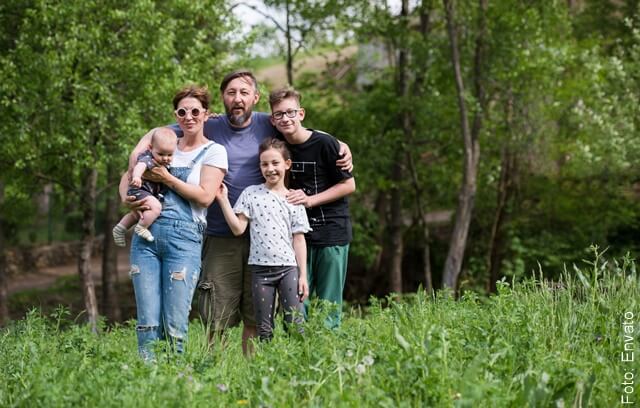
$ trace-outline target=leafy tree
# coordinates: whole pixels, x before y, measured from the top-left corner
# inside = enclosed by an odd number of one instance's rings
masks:
[[[279,52],[284,55],[287,75],[287,81],[292,87],[294,84],[294,61],[300,51],[331,42],[336,42],[344,35],[336,25],[339,25],[340,17],[345,15],[345,8],[349,6],[350,1],[338,0],[321,1],[315,0],[265,0],[261,3],[266,9],[253,3],[242,1],[235,3],[231,8],[240,7],[248,8],[263,16],[276,33],[284,38],[284,44]],[[268,36],[270,44],[280,44],[279,40]]]
[[[358,222],[354,252],[374,259],[367,276],[375,278],[394,276],[393,290],[398,291],[398,259],[412,265],[415,248],[423,248],[424,266],[432,255],[435,263],[446,263],[439,251],[428,251],[432,236],[417,233],[430,210],[450,207],[457,197],[464,198],[450,246],[443,279],[447,286],[458,287],[461,274],[466,274],[466,285],[484,281],[489,292],[495,290],[495,282],[504,274],[534,269],[539,259],[550,275],[561,268],[563,260],[579,260],[591,242],[606,243],[610,234],[634,219],[633,205],[619,191],[637,148],[637,112],[637,77],[634,73],[633,48],[623,44],[613,55],[609,47],[574,33],[575,26],[566,3],[535,3],[519,4],[461,0],[455,4],[423,1],[397,13],[385,1],[360,4],[353,23],[363,50],[376,48],[387,68],[373,70],[371,61],[359,56],[347,81],[329,77],[310,79],[306,86],[327,88],[312,93],[312,100],[304,103],[310,111],[309,121],[350,142],[361,165],[356,167],[359,189],[352,210]],[[450,39],[457,40],[458,74],[453,76]],[[409,79],[409,95],[398,91],[399,78]],[[447,5],[457,6],[450,8],[453,36],[447,36]],[[594,212],[603,216],[601,224],[585,220]],[[401,60],[404,51],[409,56],[404,77]],[[456,107],[463,107],[467,117],[465,126]],[[619,203],[620,207],[606,205],[604,196]],[[479,141],[488,140],[479,160]],[[460,133],[469,135],[463,149]],[[563,193],[562,183],[575,190]],[[587,193],[596,184],[599,193]],[[464,186],[459,196],[454,186]]]
[[[13,158],[17,168],[41,179],[54,182],[75,198],[82,213],[82,247],[78,266],[89,323],[96,329],[97,307],[94,287],[89,268],[92,244],[95,233],[96,202],[100,183],[106,168],[116,162],[125,167],[125,155],[131,144],[150,127],[150,122],[166,122],[170,116],[170,97],[180,83],[197,78],[201,80],[222,67],[215,62],[222,57],[221,44],[211,44],[215,38],[221,42],[226,25],[222,21],[222,2],[197,3],[180,1],[153,2],[149,1],[134,2],[114,0],[108,2],[86,1],[55,2],[40,0],[27,9],[14,48],[0,60],[0,65],[7,82],[18,85],[2,95],[2,105],[11,107],[14,145],[23,147],[26,153]]]

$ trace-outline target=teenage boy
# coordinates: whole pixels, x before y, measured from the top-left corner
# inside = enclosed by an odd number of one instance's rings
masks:
[[[338,141],[332,136],[326,133],[302,127],[306,112],[300,105],[301,95],[291,87],[271,92],[269,100],[271,108],[271,122],[284,137],[291,152],[293,162],[290,172],[290,192],[286,197],[291,204],[301,204],[305,206],[312,231],[305,234],[308,250],[307,270],[310,294],[335,304],[335,308],[329,314],[324,326],[334,329],[340,325],[340,321],[343,293],[346,277],[349,246],[352,235],[347,196],[356,190],[354,175],[335,166],[336,160],[340,158]]]

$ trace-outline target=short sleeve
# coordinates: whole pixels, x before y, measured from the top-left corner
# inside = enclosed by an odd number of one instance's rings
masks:
[[[303,205],[297,205],[293,206],[292,217],[292,233],[306,233],[312,231],[312,230],[309,224],[306,211]]]
[[[213,144],[207,151],[203,160],[203,165],[205,165],[220,168],[226,173],[228,169],[228,163],[227,152],[224,146],[217,143],[213,143]]]
[[[332,136],[327,134],[327,138],[324,144],[323,152],[325,156],[325,161],[329,164],[328,168],[331,169],[330,176],[334,183],[337,183],[342,181],[354,177],[351,173],[343,170],[336,166],[335,163],[340,157],[339,154],[340,146],[336,138]]]
[[[137,162],[140,163],[144,163],[147,169],[147,170],[151,169],[155,166],[153,162],[153,158],[152,154],[149,150],[145,150],[145,151],[139,154],[137,158]]]
[[[252,219],[251,193],[247,187],[241,194],[235,204],[233,208],[234,213],[239,214],[244,214],[247,218]]]

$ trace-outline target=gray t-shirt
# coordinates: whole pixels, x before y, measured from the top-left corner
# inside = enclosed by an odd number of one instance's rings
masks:
[[[289,204],[286,199],[270,191],[264,184],[248,186],[240,195],[233,209],[236,214],[244,214],[250,221],[250,252],[248,264],[252,265],[273,266],[297,266],[292,242],[294,233],[304,233],[311,231],[304,206]]]
[[[264,182],[260,169],[258,149],[261,142],[270,137],[277,137],[277,132],[270,122],[270,114],[259,112],[253,112],[251,124],[245,128],[239,128],[232,126],[226,115],[221,115],[215,118],[211,118],[205,122],[204,133],[206,137],[225,147],[228,159],[228,170],[223,180],[228,188],[229,200],[233,206],[243,190],[249,186],[259,184]],[[207,211],[207,235],[219,237],[234,237],[227,224],[218,203],[214,201]],[[172,126],[173,130],[181,137],[182,133],[177,124]]]

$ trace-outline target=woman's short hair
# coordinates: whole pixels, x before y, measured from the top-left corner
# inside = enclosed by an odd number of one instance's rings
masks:
[[[208,110],[211,99],[211,96],[206,86],[200,86],[191,84],[193,85],[188,85],[180,89],[175,95],[173,99],[173,105],[174,109],[177,109],[179,102],[183,99],[189,97],[195,98],[201,102],[202,106],[205,110]]]

